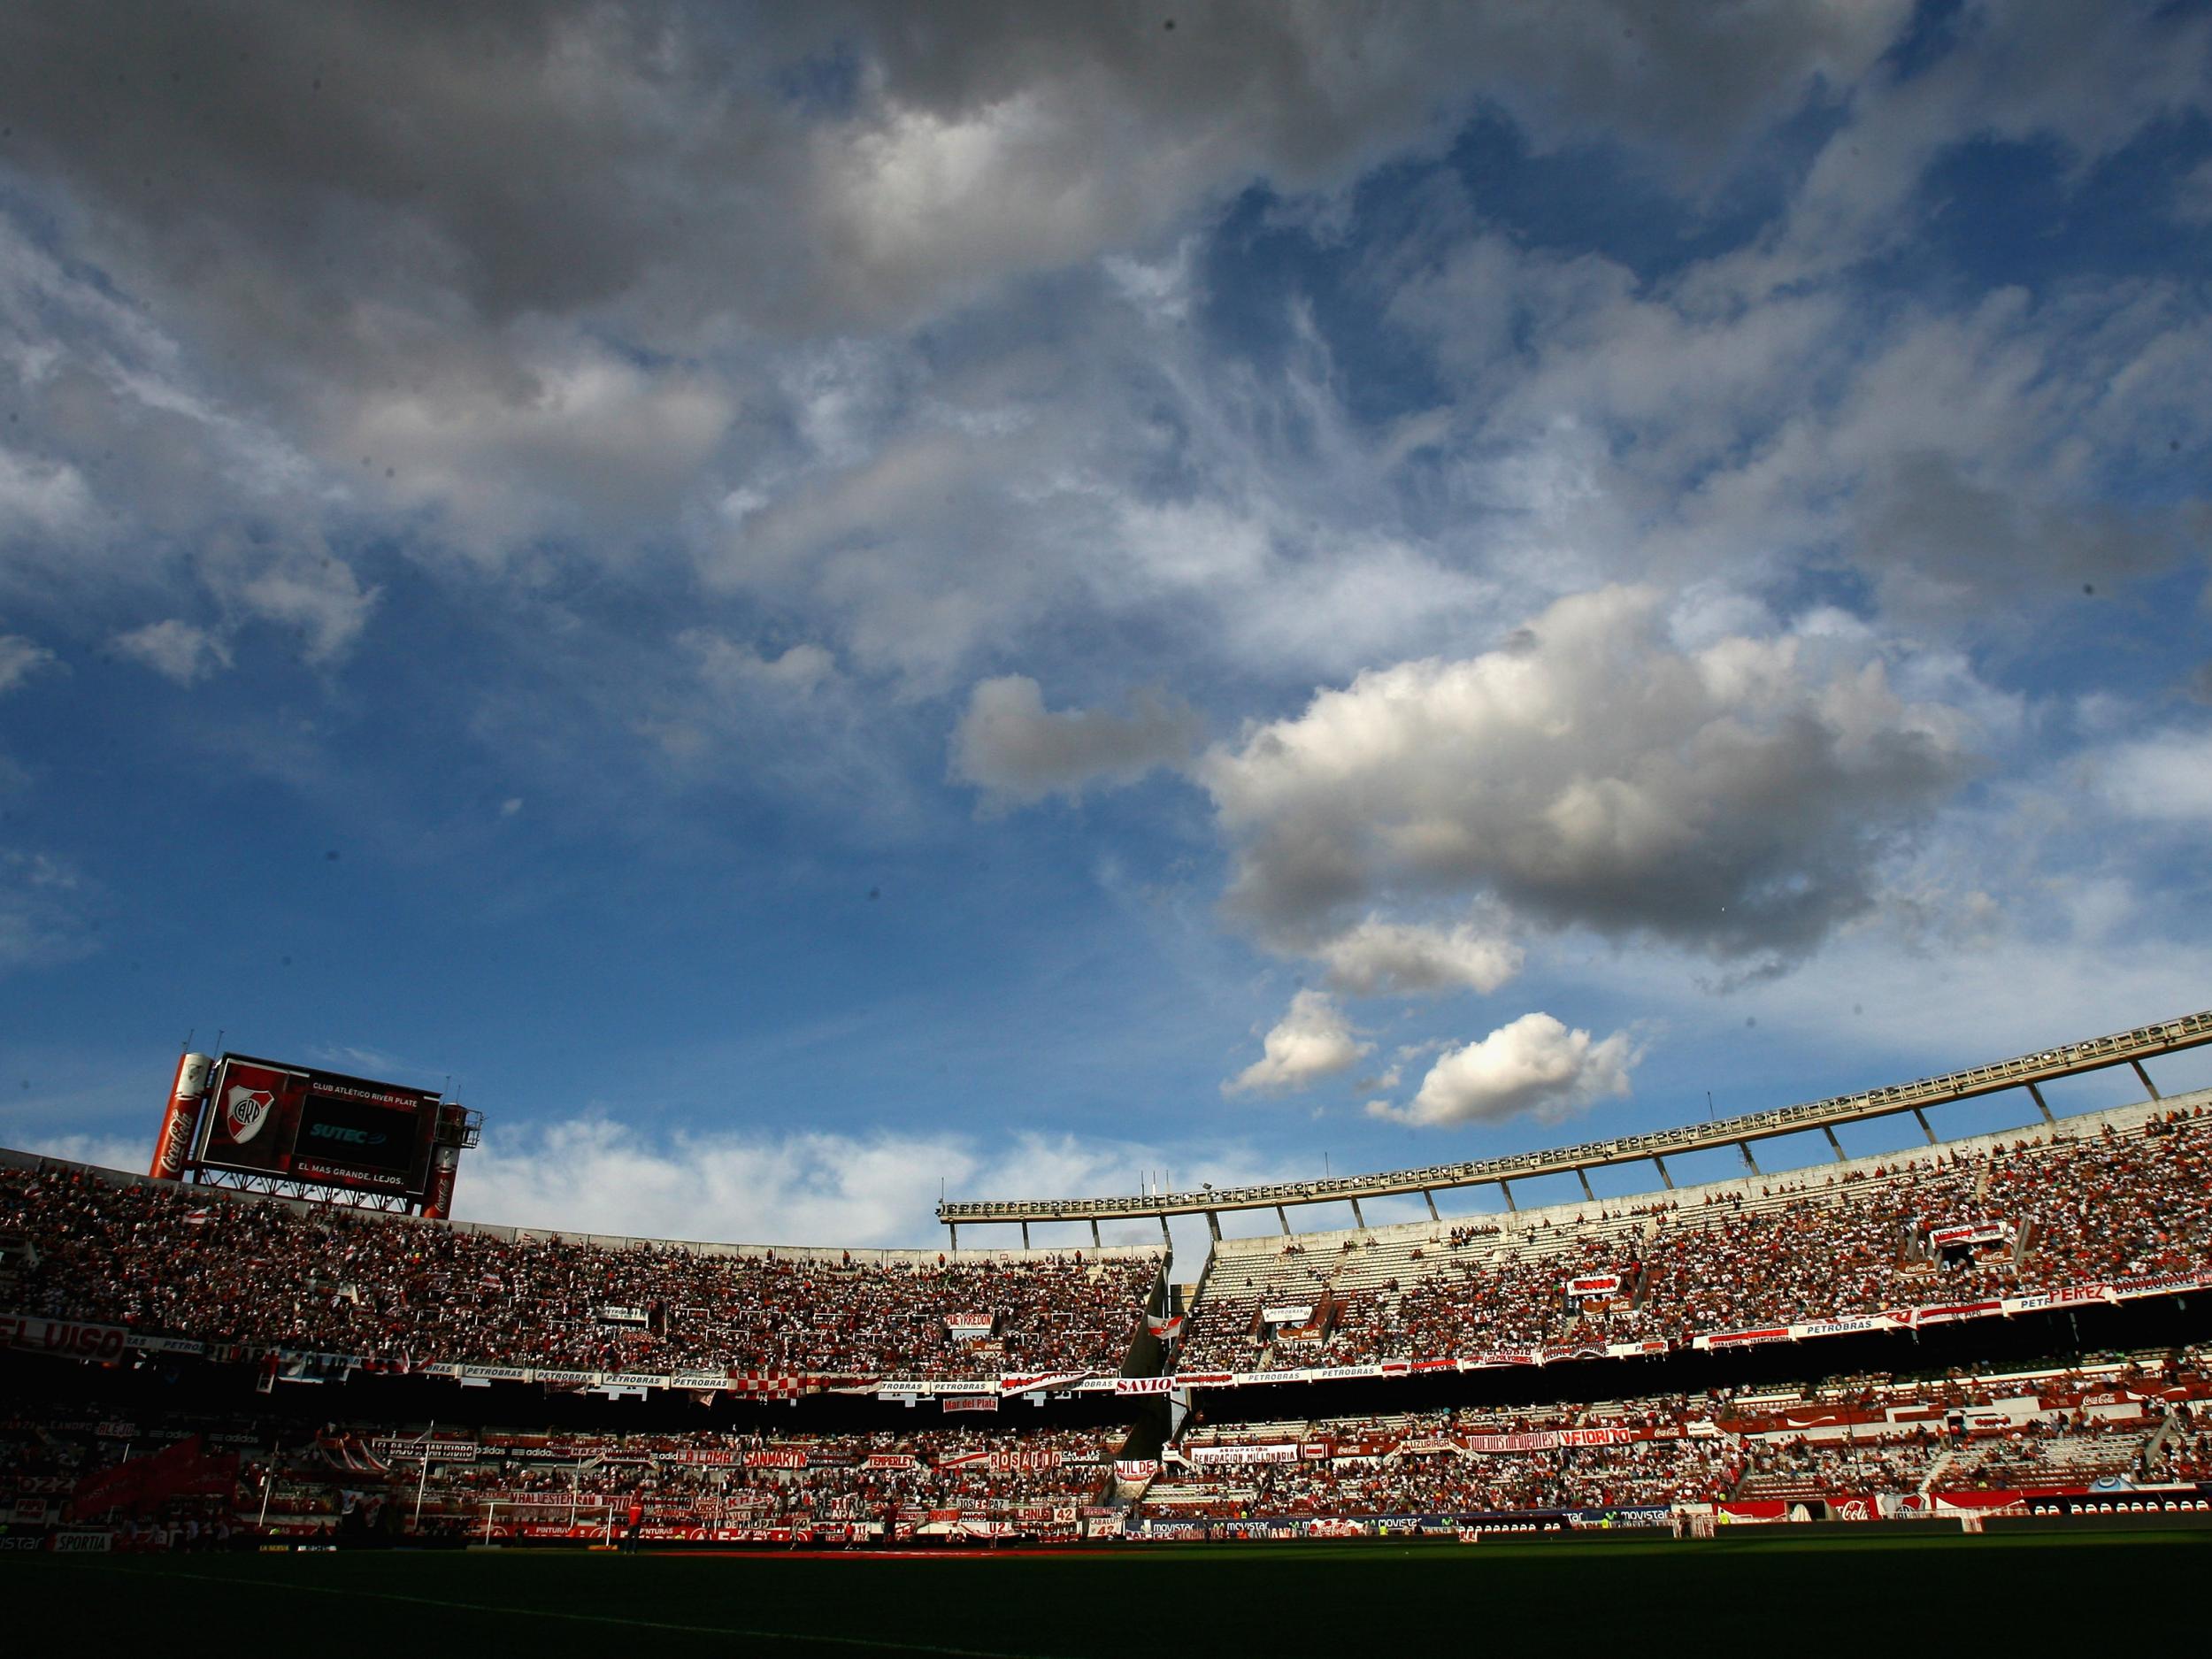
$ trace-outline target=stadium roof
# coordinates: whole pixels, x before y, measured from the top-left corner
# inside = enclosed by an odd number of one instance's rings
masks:
[[[1832,1131],[1837,1125],[1911,1111],[1932,1143],[1938,1139],[1923,1113],[1925,1107],[2024,1087],[2047,1121],[2052,1117],[2039,1087],[2046,1081],[2122,1064],[2131,1064],[2151,1098],[2159,1094],[2140,1064],[2144,1059],[2212,1042],[2212,1010],[1916,1081],[1676,1128],[1551,1149],[1367,1175],[1137,1196],[942,1202],[937,1218],[955,1230],[962,1224],[1021,1224],[1058,1221],[1099,1221],[1154,1218],[1204,1214],[1218,1237],[1218,1212],[1349,1201],[1357,1217],[1361,1200],[1418,1194],[1428,1198],[1433,1214],[1432,1192],[1497,1182],[1512,1206],[1511,1179],[1573,1172],[1584,1179],[1590,1169],[1650,1160],[1671,1190],[1665,1156],[1731,1146],[1749,1153],[1755,1141],[1818,1129],[1825,1132],[1839,1160],[1844,1156]]]

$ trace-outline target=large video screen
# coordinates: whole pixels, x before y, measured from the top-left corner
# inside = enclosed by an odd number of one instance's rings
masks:
[[[244,1056],[226,1056],[219,1064],[195,1151],[196,1161],[211,1169],[306,1181],[419,1198],[424,1193],[439,1096],[435,1093]]]

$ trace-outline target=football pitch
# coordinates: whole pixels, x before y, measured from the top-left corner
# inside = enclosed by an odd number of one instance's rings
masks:
[[[1414,1643],[1456,1653],[1507,1642],[1628,1643],[1649,1650],[1829,1652],[1934,1641],[1948,1651],[1997,1641],[2043,1652],[2054,1640],[2201,1639],[2212,1580],[2212,1532],[1969,1537],[1928,1534],[1809,1538],[1747,1533],[1701,1542],[1619,1539],[1455,1543],[1136,1546],[1084,1555],[963,1555],[937,1557],[559,1554],[507,1551],[136,1557],[0,1555],[11,1640],[42,1636],[153,1651],[394,1649],[633,1659],[664,1651],[806,1655],[905,1652],[1009,1659],[1066,1659],[1167,1650],[1213,1658],[1355,1654]]]

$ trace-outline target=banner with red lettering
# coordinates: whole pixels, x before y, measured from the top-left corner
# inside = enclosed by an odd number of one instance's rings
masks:
[[[2008,1220],[1996,1220],[1939,1225],[1928,1230],[1927,1241],[1931,1247],[1940,1248],[1958,1248],[2011,1240],[2015,1232],[2013,1224]]]

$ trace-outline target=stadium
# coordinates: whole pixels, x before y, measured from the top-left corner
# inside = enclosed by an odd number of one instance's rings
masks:
[[[586,1627],[639,1620],[611,1581],[480,1563],[647,1553],[777,1563],[787,1624],[731,1622],[708,1578],[654,1593],[698,1612],[667,1625],[779,1641],[1000,1649],[839,1614],[834,1562],[1029,1561],[1004,1606],[1039,1619],[1069,1575],[1096,1597],[1106,1565],[1195,1558],[1290,1594],[1302,1563],[1517,1561],[1529,1583],[1592,1570],[1682,1583],[1796,1540],[1841,1552],[1974,1546],[2013,1572],[2050,1571],[2036,1552],[2212,1540],[2212,1090],[2162,1097],[2145,1062],[2212,1041],[2208,1012],[1909,1084],[1626,1141],[1315,1185],[1113,1198],[948,1202],[940,1216],[968,1245],[895,1252],[572,1235],[444,1219],[476,1118],[435,1095],[241,1056],[180,1059],[146,1177],[19,1153],[0,1156],[0,1331],[5,1331],[0,1508],[6,1552],[218,1585],[435,1601],[463,1620],[559,1608]],[[1198,1208],[1217,1243],[1188,1279],[1164,1246],[974,1247],[978,1226],[1123,1223]],[[1524,1208],[1510,1183],[1638,1159],[1655,1165],[1654,1191]],[[1428,1219],[1294,1232],[1288,1205],[1369,1202],[1413,1189]],[[2006,1090],[2029,1109],[2018,1129],[1939,1139],[1931,1107]],[[2138,1102],[2055,1116],[2041,1085],[2124,1067],[2143,1086]],[[1926,1134],[1920,1149],[1848,1158],[1833,1126],[1910,1112]],[[1825,1165],[1759,1169],[1757,1143],[1813,1125],[1825,1131]],[[1677,1186],[1667,1156],[1732,1145],[1746,1174]],[[1217,1217],[1234,1208],[1276,1210],[1279,1233],[1224,1239]],[[1495,1183],[1501,1205],[1447,1217],[1435,1199]],[[1092,1651],[1033,1633],[1018,1651]],[[273,1576],[275,1557],[344,1556]]]

